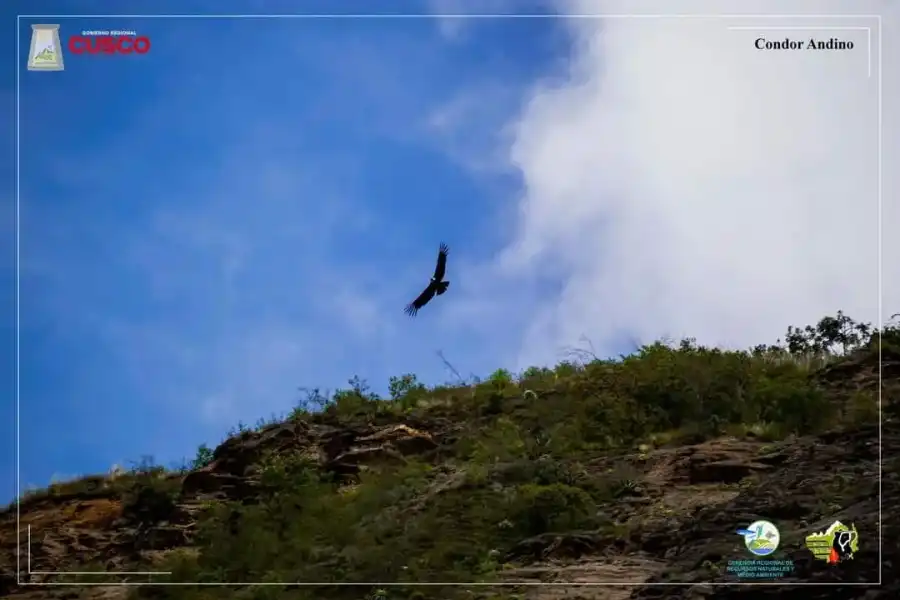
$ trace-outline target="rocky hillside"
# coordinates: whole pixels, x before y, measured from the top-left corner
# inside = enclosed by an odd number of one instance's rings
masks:
[[[234,434],[190,470],[175,473],[147,465],[125,473],[90,477],[55,485],[22,498],[18,539],[15,504],[0,514],[0,596],[22,600],[41,598],[262,598],[318,599],[483,598],[487,599],[814,598],[895,599],[900,591],[900,524],[892,507],[900,505],[900,422],[897,411],[900,388],[900,337],[895,330],[855,337],[840,358],[827,354],[829,328],[820,326],[786,338],[786,345],[741,353],[699,348],[688,341],[674,348],[657,343],[621,360],[566,363],[554,369],[532,369],[515,378],[503,371],[476,385],[426,389],[409,376],[392,380],[390,400],[377,398],[359,381],[325,401],[321,411],[299,411],[283,421]],[[775,522],[782,536],[774,558],[794,564],[778,586],[711,586],[738,582],[727,561],[752,559],[736,532],[758,518]],[[814,558],[802,541],[837,519],[859,530],[859,551],[851,561],[832,566]],[[879,480],[879,339],[881,343],[883,473]],[[166,572],[158,575],[58,574],[75,572]],[[272,585],[220,587],[215,583],[264,582]],[[17,538],[23,585],[16,581]],[[122,586],[147,582],[205,584]],[[280,586],[286,582],[316,582],[317,586]],[[838,586],[795,586],[811,582],[845,584]],[[886,511],[879,524],[879,491]]]

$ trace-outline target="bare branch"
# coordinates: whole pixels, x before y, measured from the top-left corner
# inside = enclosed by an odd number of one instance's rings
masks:
[[[458,379],[459,383],[465,385],[466,383],[458,371],[444,356],[442,351],[438,349],[437,354],[443,363],[455,376]]]
[[[591,341],[586,335],[582,334],[578,341],[585,344],[589,347],[586,349],[573,346],[565,346],[560,351],[561,356],[568,361],[579,366],[585,366],[589,363],[599,360]]]

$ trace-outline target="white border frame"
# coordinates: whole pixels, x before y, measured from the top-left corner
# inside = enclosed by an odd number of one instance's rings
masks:
[[[23,582],[21,569],[21,488],[20,485],[20,303],[19,266],[20,266],[20,79],[21,19],[65,20],[76,18],[125,19],[383,19],[383,20],[456,18],[470,20],[497,20],[498,19],[876,19],[878,38],[878,325],[883,330],[883,27],[881,14],[372,14],[372,13],[348,13],[348,14],[74,14],[74,15],[21,14],[16,16],[16,283],[15,284],[16,337],[16,577],[18,586],[204,586],[204,587],[248,586],[282,586],[324,587],[324,586],[389,587],[534,587],[881,586],[883,581],[883,530],[882,478],[882,373],[878,374],[878,492],[879,492],[878,559],[880,561],[878,582],[818,583],[769,581],[768,582],[511,582],[438,583],[373,582],[374,583],[260,582],[259,583],[191,583],[191,582]],[[734,27],[730,29],[867,29],[869,47],[869,76],[871,76],[871,27]],[[30,526],[28,531],[28,574],[165,575],[167,573],[79,572],[30,572]],[[882,363],[882,347],[879,339],[879,367]]]

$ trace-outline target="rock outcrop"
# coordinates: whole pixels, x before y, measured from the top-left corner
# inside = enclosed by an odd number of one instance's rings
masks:
[[[608,504],[597,508],[613,526],[602,531],[572,531],[525,537],[497,560],[504,563],[499,582],[517,587],[521,597],[533,599],[687,600],[705,598],[795,600],[841,599],[886,600],[900,597],[900,522],[893,507],[900,506],[900,420],[891,412],[897,404],[900,359],[890,354],[884,364],[884,417],[882,425],[857,426],[771,443],[752,437],[721,437],[702,442],[620,455],[600,455],[586,467],[588,475],[598,477],[620,468],[630,479]],[[468,483],[454,465],[442,463],[442,450],[459,432],[446,420],[343,425],[322,418],[318,422],[290,420],[231,438],[216,448],[208,466],[185,474],[123,474],[83,479],[76,488],[24,499],[19,523],[14,505],[0,514],[0,596],[14,599],[75,598],[67,588],[40,587],[66,571],[151,569],[173,551],[192,548],[198,516],[206,507],[225,501],[253,503],[260,492],[259,465],[271,456],[300,455],[350,485],[367,469],[402,464],[412,458],[437,465],[443,477],[405,509],[415,513],[442,495],[462,490]],[[738,580],[723,566],[729,557],[748,557],[735,530],[761,518],[776,522],[781,532],[780,557],[795,564],[778,586],[752,587],[725,586]],[[803,543],[805,535],[825,528],[835,519],[854,524],[860,533],[860,549],[852,561],[834,566],[814,559]],[[851,392],[879,381],[871,361],[844,364],[818,373],[820,378]],[[122,587],[94,587],[81,590],[81,598],[122,598]],[[856,584],[867,582],[872,586],[817,587],[809,583]],[[147,581],[147,576],[115,578],[115,581]],[[478,597],[488,597],[484,587],[472,591]],[[16,571],[26,584],[17,586]]]

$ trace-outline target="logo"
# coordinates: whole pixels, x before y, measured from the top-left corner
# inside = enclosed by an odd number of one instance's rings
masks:
[[[151,41],[149,37],[129,30],[85,30],[69,37],[67,47],[68,52],[75,55],[146,55],[151,49]],[[63,50],[59,33],[60,25],[32,25],[33,30],[27,68],[33,71],[63,71]]]
[[[148,36],[138,36],[132,31],[85,31],[80,35],[74,35],[69,38],[68,45],[69,51],[74,54],[145,54],[150,51],[151,43]]]
[[[32,34],[27,66],[28,70],[35,71],[62,71],[64,67],[61,43],[59,33],[59,25],[35,24],[32,27]]]
[[[853,558],[858,549],[858,533],[853,523],[848,527],[839,521],[836,521],[830,525],[826,531],[812,534],[806,537],[805,542],[807,548],[812,552],[816,559],[823,560],[830,564],[836,564]]]
[[[777,528],[770,522],[763,520],[752,522],[746,529],[741,529],[737,530],[738,534],[743,536],[746,548],[751,553],[756,556],[767,556],[772,554],[778,547],[780,540],[780,534]]]

